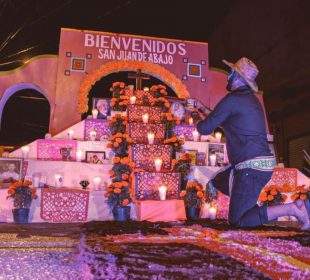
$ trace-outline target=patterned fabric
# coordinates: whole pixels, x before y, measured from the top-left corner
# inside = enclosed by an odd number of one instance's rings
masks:
[[[158,143],[165,138],[165,125],[163,124],[152,124],[146,123],[148,124],[140,123],[129,123],[127,127],[129,136],[136,142],[141,143],[147,143],[148,139],[147,138],[147,134],[151,132],[154,133],[154,143]]]
[[[271,185],[278,186],[284,186],[284,185],[288,186],[293,190],[297,185],[297,169],[293,168],[275,168],[272,176],[270,181],[268,182],[267,186]]]
[[[181,177],[180,173],[172,172],[136,172],[134,177],[135,181],[135,198],[140,200],[151,199],[159,199],[159,194],[158,187],[163,185],[167,187],[166,199],[178,199],[180,190]]]
[[[71,160],[76,160],[77,141],[73,140],[50,140],[40,139],[38,140],[37,141],[37,159],[44,160],[62,160],[63,158],[61,151],[62,148],[67,148],[71,149]]]
[[[161,123],[161,115],[162,111],[160,107],[150,106],[129,105],[128,105],[127,110],[128,121],[131,122],[142,122],[142,115],[146,113],[149,115],[148,122],[149,123]]]
[[[253,169],[261,171],[273,171],[274,167],[276,163],[275,158],[272,156],[268,156],[266,157],[257,157],[253,159],[241,162],[235,166],[235,169],[239,170],[247,168]]]
[[[89,193],[88,191],[80,190],[42,188],[41,193],[41,211],[40,215],[43,220],[54,222],[86,222],[88,213]]]
[[[96,140],[106,140],[103,138],[106,138],[110,136],[111,134],[108,122],[107,120],[99,119],[87,119],[85,120],[84,135],[84,139],[86,140],[90,140],[90,132],[92,131],[96,131]]]
[[[173,130],[174,134],[177,136],[183,136],[185,137],[185,141],[193,141],[193,131],[197,129],[196,128],[195,126],[187,125],[177,125]]]
[[[153,170],[155,169],[155,165],[154,161],[158,158],[162,159],[162,168],[165,169],[170,169],[171,165],[172,147],[171,145],[150,145],[140,144],[139,144],[132,145],[131,151],[132,153],[132,161],[134,161],[136,165],[136,168],[140,168],[149,170]]]

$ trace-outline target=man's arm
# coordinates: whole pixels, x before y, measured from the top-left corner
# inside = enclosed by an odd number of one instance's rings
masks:
[[[198,132],[203,135],[207,135],[210,134],[226,120],[231,114],[233,106],[234,106],[232,97],[230,95],[226,95],[217,105],[214,109],[210,114],[210,115],[203,120],[199,122],[198,121],[197,128]]]

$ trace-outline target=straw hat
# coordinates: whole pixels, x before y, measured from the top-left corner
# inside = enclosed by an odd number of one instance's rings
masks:
[[[254,91],[258,91],[258,87],[255,81],[256,76],[258,75],[259,71],[254,63],[249,59],[245,57],[241,57],[235,64],[229,62],[224,59],[222,61],[227,65],[238,73]]]

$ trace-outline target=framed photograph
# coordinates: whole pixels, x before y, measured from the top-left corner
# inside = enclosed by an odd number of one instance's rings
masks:
[[[209,166],[216,166],[221,167],[225,165],[228,161],[227,155],[226,144],[227,143],[215,143],[210,142],[208,145],[206,157],[208,167]],[[215,163],[210,161],[213,161],[214,157],[215,159]]]
[[[104,151],[86,151],[85,156],[85,161],[89,163],[99,164],[103,164],[106,159],[106,155]]]
[[[98,110],[98,114],[97,118],[100,119],[107,119],[111,114],[111,110],[110,103],[111,99],[101,98],[93,98],[93,105],[92,109],[96,109]]]
[[[0,158],[0,187],[7,187],[12,183],[22,178],[22,159],[4,158]]]
[[[196,161],[197,155],[198,150],[186,150],[186,151],[189,155],[191,159],[191,163],[192,165],[196,165]]]

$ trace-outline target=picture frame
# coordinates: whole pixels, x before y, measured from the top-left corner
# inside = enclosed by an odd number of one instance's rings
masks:
[[[21,179],[22,177],[23,164],[23,160],[22,159],[14,158],[0,157],[0,188],[4,188],[9,187],[12,183]]]
[[[85,154],[85,162],[89,163],[98,164],[104,164],[104,162],[106,159],[106,155],[105,151],[86,151]]]
[[[186,153],[188,153],[191,159],[191,163],[192,165],[196,165],[196,161],[197,155],[198,150],[186,150]]]
[[[207,166],[211,166],[210,157],[211,154],[215,154],[216,156],[215,166],[219,167],[223,167],[228,161],[226,145],[226,143],[210,142],[209,142],[207,146],[206,160]]]
[[[171,113],[177,117],[182,123],[184,120],[186,115],[185,102],[181,100],[177,101],[170,101],[170,103]]]
[[[111,99],[105,98],[93,98],[92,101],[92,109],[97,109],[98,111],[97,119],[107,119],[110,115],[111,117],[111,110],[110,103]]]

